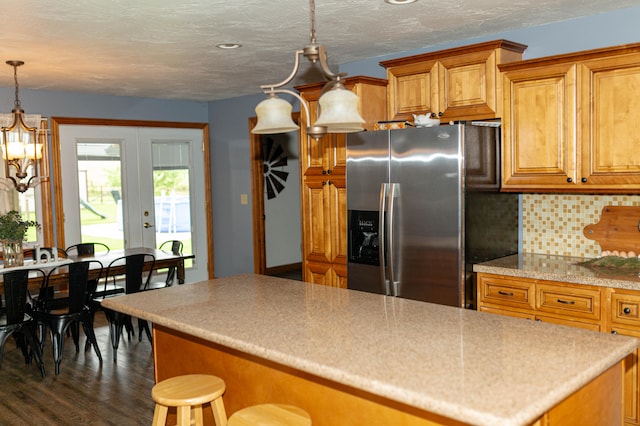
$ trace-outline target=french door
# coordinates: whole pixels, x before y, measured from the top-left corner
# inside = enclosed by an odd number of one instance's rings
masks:
[[[176,239],[184,242],[184,253],[194,253],[195,260],[186,262],[186,282],[208,279],[206,210],[203,205],[206,198],[204,156],[202,151],[203,133],[201,129],[139,127],[64,124],[59,126],[60,162],[65,246],[82,242],[103,242],[113,249],[132,247],[158,247],[163,241]]]

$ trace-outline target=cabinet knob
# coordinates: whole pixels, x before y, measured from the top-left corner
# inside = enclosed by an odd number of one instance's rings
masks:
[[[327,169],[327,174],[332,174],[332,170],[330,168],[328,171]]]
[[[582,179],[581,177],[581,182],[583,183],[587,183],[587,178],[583,177]]]
[[[323,175],[326,175],[327,173],[327,171],[323,169],[322,172]]]
[[[627,315],[631,313],[631,309],[629,307],[625,307],[623,310],[624,314],[628,314]]]
[[[574,182],[573,181],[571,177],[568,177],[567,180],[568,183]]]
[[[330,185],[332,185],[332,181],[329,180],[327,183]]]
[[[617,335],[619,333],[617,331],[613,330],[612,329],[611,334]]]
[[[322,181],[322,185],[325,186],[326,184],[326,182],[324,181]]]

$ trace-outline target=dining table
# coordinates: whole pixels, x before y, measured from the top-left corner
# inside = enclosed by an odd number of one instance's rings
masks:
[[[25,260],[25,265],[16,268],[39,269],[46,273],[54,267],[63,266],[69,263],[81,261],[95,261],[90,266],[89,275],[89,279],[98,279],[100,276],[100,263],[103,269],[102,277],[111,262],[121,257],[136,254],[151,254],[155,259],[152,263],[150,259],[145,261],[145,271],[152,269],[157,270],[172,267],[176,267],[176,276],[178,284],[183,284],[185,281],[185,270],[184,263],[186,259],[193,259],[196,257],[192,254],[175,254],[169,251],[160,250],[156,248],[139,247],[119,249],[101,252],[100,251],[90,255],[70,255],[65,259],[60,258],[55,261],[35,263],[33,260]],[[49,277],[50,285],[66,280],[66,268],[61,268]],[[33,279],[30,279],[29,290],[39,288],[42,283],[42,276],[35,273]],[[124,274],[125,270],[125,262],[112,265],[109,272],[117,275]],[[0,271],[14,270],[15,268],[4,268],[0,261]],[[0,272],[0,286],[2,280]]]

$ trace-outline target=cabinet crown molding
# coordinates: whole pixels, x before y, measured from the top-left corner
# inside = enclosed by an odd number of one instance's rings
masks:
[[[431,60],[436,60],[443,57],[454,56],[482,51],[498,49],[502,49],[519,53],[523,53],[528,46],[523,44],[507,40],[500,39],[496,40],[458,47],[399,58],[382,61],[378,64],[386,68]]]

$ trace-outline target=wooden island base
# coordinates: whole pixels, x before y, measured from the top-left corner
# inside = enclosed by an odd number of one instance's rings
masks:
[[[216,375],[225,380],[227,388],[223,398],[228,415],[247,406],[267,402],[292,404],[304,409],[312,416],[314,426],[357,425],[462,425],[463,423],[403,404],[241,352],[158,325],[154,325],[153,335],[155,375],[156,382],[178,375],[194,373],[207,373]],[[572,395],[532,424],[536,426],[544,426],[550,424],[575,425],[622,425],[622,364],[618,363],[587,385]],[[205,410],[205,424],[214,425],[210,410]],[[175,409],[168,419],[175,423]]]

